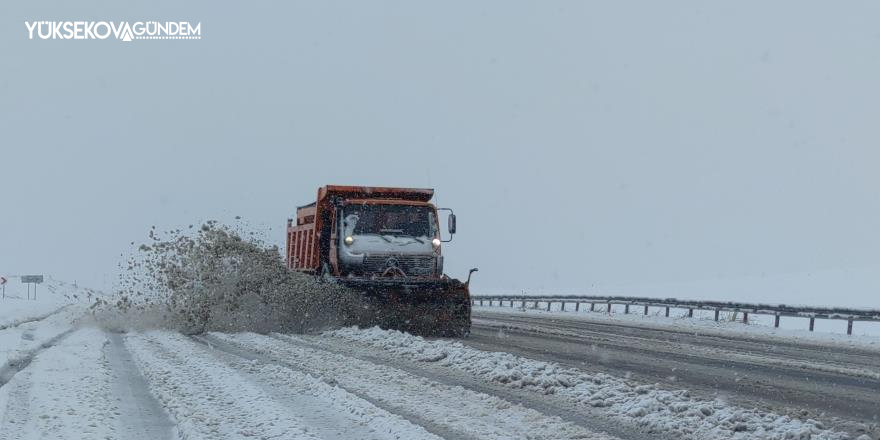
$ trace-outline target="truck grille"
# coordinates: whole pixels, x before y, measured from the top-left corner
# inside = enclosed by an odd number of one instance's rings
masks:
[[[364,272],[381,274],[387,269],[395,265],[401,269],[407,276],[429,276],[434,274],[434,256],[412,255],[371,255],[364,258]]]

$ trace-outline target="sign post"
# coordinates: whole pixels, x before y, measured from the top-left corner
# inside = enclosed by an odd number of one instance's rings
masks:
[[[37,284],[43,283],[44,279],[43,275],[23,275],[20,282],[28,284],[28,299],[30,299],[30,284],[34,284],[34,290],[33,299],[36,300],[36,296]]]

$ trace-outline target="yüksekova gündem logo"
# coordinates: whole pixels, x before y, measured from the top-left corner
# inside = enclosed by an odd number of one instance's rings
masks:
[[[101,22],[69,21],[60,22],[50,21],[39,21],[31,23],[25,22],[29,35],[29,39],[95,39],[103,40],[112,37],[123,41],[159,39],[201,39],[200,22],[193,26],[188,22],[136,22],[132,24],[125,22],[116,23],[100,21]]]

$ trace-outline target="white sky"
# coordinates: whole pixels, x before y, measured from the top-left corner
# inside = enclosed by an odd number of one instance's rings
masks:
[[[133,240],[141,242],[152,224],[166,230],[211,218],[226,220],[238,215],[281,245],[284,225],[296,206],[312,201],[317,187],[328,183],[436,187],[439,204],[457,210],[460,233],[445,247],[447,272],[458,277],[478,265],[474,288],[601,290],[614,286],[672,286],[700,281],[703,290],[726,285],[727,280],[757,279],[726,299],[799,300],[798,286],[781,296],[779,283],[761,284],[762,277],[859,272],[857,277],[841,276],[841,291],[826,294],[834,300],[880,307],[880,122],[880,2],[751,1],[730,3],[621,1],[345,2],[117,2],[87,1],[0,2],[0,274],[44,273],[101,287]],[[201,21],[201,41],[29,40],[25,20]]]

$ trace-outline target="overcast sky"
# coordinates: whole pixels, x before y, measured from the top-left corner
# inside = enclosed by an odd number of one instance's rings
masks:
[[[732,3],[623,1],[333,2],[119,2],[85,1],[0,2],[0,274],[42,273],[103,287],[132,241],[143,241],[151,224],[166,230],[207,219],[229,220],[238,214],[276,243],[283,244],[285,222],[297,206],[313,201],[318,185],[349,184],[435,187],[439,205],[456,209],[460,234],[445,248],[447,272],[457,277],[478,266],[474,289],[601,291],[616,286],[670,286],[698,282],[721,288],[738,279],[785,279],[824,273],[857,273],[841,291],[825,294],[880,307],[880,49],[880,2],[749,1]],[[25,21],[200,21],[200,41],[29,40]],[[793,301],[804,283],[782,287],[757,281],[725,298]],[[646,289],[651,294],[675,296],[677,292]]]

